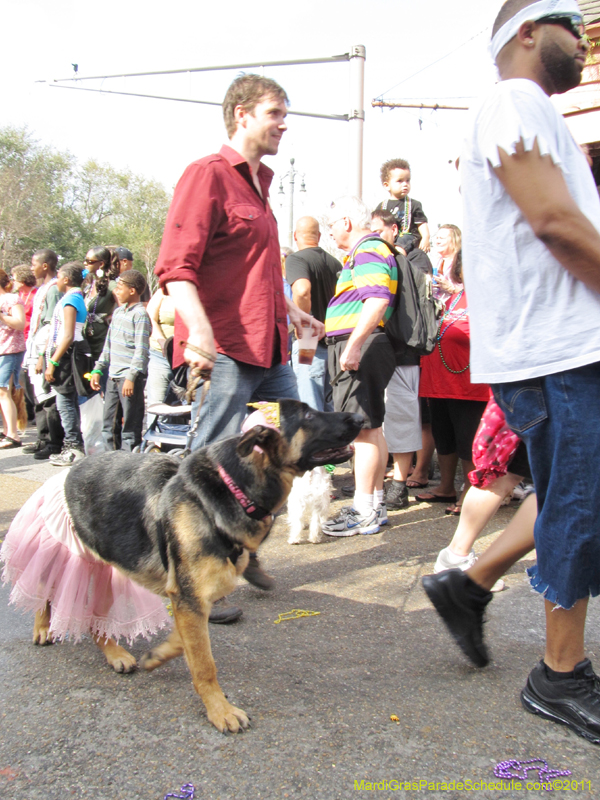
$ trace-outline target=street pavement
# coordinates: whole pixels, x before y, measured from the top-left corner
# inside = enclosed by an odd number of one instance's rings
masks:
[[[229,601],[244,607],[244,617],[232,626],[210,626],[212,647],[224,693],[252,717],[252,729],[240,736],[223,736],[209,724],[182,658],[148,674],[119,675],[110,670],[90,639],[40,648],[31,644],[32,618],[8,605],[8,587],[0,589],[0,668],[2,677],[0,741],[0,800],[61,800],[72,797],[93,800],[158,800],[192,782],[196,798],[254,800],[258,798],[344,799],[376,796],[380,798],[519,798],[525,796],[595,798],[600,797],[600,750],[564,728],[528,714],[520,707],[519,692],[530,670],[543,654],[543,602],[530,590],[524,574],[532,556],[516,564],[489,608],[486,637],[494,659],[484,671],[471,667],[450,638],[422,591],[420,576],[431,572],[437,553],[451,538],[457,519],[444,515],[444,504],[418,504],[413,498],[407,510],[390,513],[390,523],[377,535],[328,540],[318,545],[288,546],[285,518],[282,514],[261,551],[261,560],[278,582],[275,591],[265,594],[242,582]],[[56,468],[14,449],[0,454],[0,538],[24,501]],[[543,791],[536,772],[528,772],[529,785],[494,778],[494,766],[505,760],[545,759],[550,768],[571,771],[560,789]],[[591,602],[587,630],[588,653],[600,669],[600,628],[597,602]],[[485,549],[514,513],[514,505],[501,508],[474,548]],[[352,480],[347,468],[337,468],[334,477],[335,509],[345,502],[339,488]],[[273,624],[280,614],[295,608],[320,614]],[[141,639],[131,649],[140,658],[148,644]]]

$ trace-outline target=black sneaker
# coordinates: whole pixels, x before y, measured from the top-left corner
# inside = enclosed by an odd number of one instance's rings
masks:
[[[489,656],[483,637],[484,609],[493,597],[492,592],[487,592],[476,584],[461,569],[449,569],[436,574],[424,576],[422,580],[423,587],[432,603],[461,649],[474,665],[481,668],[489,664]]]
[[[542,660],[531,672],[521,695],[522,704],[527,711],[567,726],[594,744],[600,744],[600,679],[595,675],[590,659],[584,659],[573,668],[573,677],[552,681],[548,677],[545,664]]]
[[[33,454],[33,458],[36,460],[45,460],[49,459],[51,455],[57,454],[61,452],[60,448],[53,445],[47,445]]]
[[[31,444],[25,445],[22,450],[23,453],[30,454],[34,454],[39,452],[47,446],[47,442],[38,440]]]
[[[408,489],[406,486],[406,482],[400,481],[392,480],[387,489],[385,496],[385,503],[388,509],[394,509],[394,510],[406,508],[409,504],[409,496]]]

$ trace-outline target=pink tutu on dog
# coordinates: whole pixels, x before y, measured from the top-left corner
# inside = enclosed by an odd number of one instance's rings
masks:
[[[76,642],[85,632],[115,639],[124,637],[130,642],[139,635],[148,637],[171,622],[161,598],[135,583],[112,566],[102,561],[83,544],[75,533],[68,511],[64,493],[64,485],[69,469],[50,479],[29,498],[12,522],[0,552],[0,559],[4,562],[3,581],[12,583],[10,602],[25,610],[36,612],[43,609],[49,600],[52,605],[50,632],[59,640],[68,636]]]

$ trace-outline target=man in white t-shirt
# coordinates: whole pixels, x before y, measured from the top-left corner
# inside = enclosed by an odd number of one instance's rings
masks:
[[[460,159],[464,217],[463,258],[471,327],[471,380],[490,384],[510,426],[527,444],[538,500],[538,516],[535,529],[537,565],[529,570],[532,587],[546,599],[546,649],[544,658],[531,673],[520,698],[528,711],[567,725],[596,744],[600,744],[600,684],[584,651],[584,627],[589,596],[600,593],[600,286],[600,202],[588,164],[549,97],[578,86],[588,50],[581,13],[575,0],[510,0],[503,5],[494,25],[491,48],[501,79],[479,107]],[[489,658],[482,637],[483,610],[491,598],[489,587],[477,584],[461,571],[452,570],[424,579],[426,591],[465,653],[479,666],[485,666]],[[564,464],[573,465],[566,479]]]

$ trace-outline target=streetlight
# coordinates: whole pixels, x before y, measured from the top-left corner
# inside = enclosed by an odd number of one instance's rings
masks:
[[[280,198],[280,207],[283,207],[283,198],[285,194],[283,185],[283,181],[289,177],[289,218],[288,241],[289,247],[293,247],[294,215],[294,199],[295,177],[299,174],[301,177],[300,192],[306,193],[306,189],[304,179],[304,173],[301,173],[294,168],[295,159],[290,157],[290,170],[280,177],[280,182],[278,194]]]

